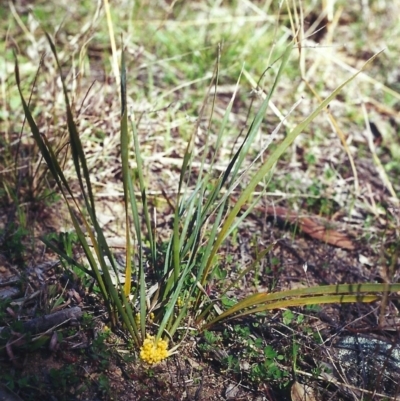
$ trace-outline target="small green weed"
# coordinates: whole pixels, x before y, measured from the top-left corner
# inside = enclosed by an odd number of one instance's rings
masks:
[[[66,365],[59,369],[55,369],[53,368],[49,370],[50,383],[54,386],[57,394],[62,397],[61,400],[66,400],[70,399],[71,395],[71,389],[75,394],[75,390],[81,382],[81,378],[78,371],[78,367],[74,365]]]
[[[88,329],[93,329],[95,322],[93,316],[91,314],[84,312],[82,316],[82,319],[81,324],[83,328]]]
[[[17,392],[23,397],[24,401],[35,401],[38,394],[44,391],[45,384],[38,377],[34,375],[29,375],[22,377],[21,376],[19,371],[12,368],[11,369],[3,370],[0,379],[0,383],[4,385],[12,391]]]
[[[98,333],[96,337],[93,341],[92,345],[89,352],[92,360],[99,364],[100,369],[102,370],[106,369],[109,365],[110,358],[112,353],[108,341],[110,339],[111,333],[109,330],[105,330],[99,333]]]
[[[252,367],[249,375],[251,380],[252,381],[258,383],[268,380],[274,380],[278,382],[282,385],[284,381],[288,382],[289,372],[279,363],[285,361],[285,356],[275,351],[273,347],[268,344],[263,350],[265,358],[263,362],[259,363]]]
[[[10,224],[5,228],[0,230],[0,252],[4,254],[11,261],[20,265],[23,265],[24,261],[24,257],[26,250],[26,244],[23,243],[29,233],[27,229],[23,226],[14,222],[10,222]]]
[[[100,374],[97,379],[98,386],[101,393],[104,395],[110,396],[111,392],[111,391],[110,383],[108,377],[104,374]]]
[[[198,346],[199,349],[207,359],[211,359],[217,362],[221,365],[221,369],[227,373],[237,375],[240,380],[257,385],[266,381],[271,382],[271,380],[283,386],[289,379],[289,367],[291,356],[275,350],[272,345],[267,345],[265,339],[254,334],[259,326],[256,324],[237,324],[230,328],[227,327],[222,333],[216,332],[205,331],[203,340]]]
[[[6,298],[4,299],[0,298],[0,325],[5,325],[5,322],[8,317],[9,319],[9,313],[7,312],[7,308],[9,308],[11,303],[11,299],[10,298]]]
[[[267,345],[264,339],[256,336],[252,334],[249,326],[236,325],[233,327],[235,342],[235,346],[238,346],[240,350],[240,360],[248,362],[249,370],[247,373],[248,380],[254,383],[260,383],[267,380],[273,380],[280,382],[289,377],[288,373],[284,366],[279,363],[284,362],[286,359],[284,355],[276,351],[271,345]],[[241,362],[241,366],[243,366],[243,362]]]

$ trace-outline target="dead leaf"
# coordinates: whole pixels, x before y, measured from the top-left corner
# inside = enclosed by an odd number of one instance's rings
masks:
[[[225,396],[227,400],[237,399],[237,398],[239,391],[239,386],[236,384],[230,383],[227,388],[225,392]]]
[[[353,250],[354,246],[351,240],[345,235],[335,230],[326,227],[317,223],[309,218],[301,217],[303,218],[299,218],[299,226],[303,232],[309,235],[313,238],[344,249]]]
[[[257,207],[255,209],[260,211],[269,216],[273,217],[278,220],[299,226],[302,231],[315,239],[343,249],[353,250],[356,248],[348,236],[337,231],[331,228],[328,228],[330,223],[319,218],[320,223],[318,223],[309,217],[303,217],[294,212],[292,212],[283,207],[269,206],[271,207]]]
[[[291,400],[294,401],[317,401],[313,388],[307,385],[298,383],[299,382],[294,382],[291,388]]]
[[[315,239],[343,249],[352,250],[355,248],[349,237],[329,227],[329,222],[324,222],[318,223],[309,217],[300,217],[297,213],[291,212],[287,209],[282,207],[267,207],[264,211],[269,215],[287,222],[291,224],[297,224],[302,231]]]

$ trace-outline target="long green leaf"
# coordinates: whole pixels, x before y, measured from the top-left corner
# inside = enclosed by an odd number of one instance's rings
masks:
[[[274,302],[254,308],[249,309],[228,318],[237,319],[247,315],[253,315],[257,313],[261,313],[270,310],[292,307],[297,307],[309,305],[316,305],[332,303],[342,304],[345,303],[355,303],[359,302],[364,303],[370,303],[381,299],[381,297],[377,295],[331,295],[327,296],[319,296],[307,298],[284,300]],[[204,330],[211,326],[205,325]]]
[[[340,85],[304,120],[293,129],[271,155],[251,180],[236,202],[224,223],[214,245],[213,249],[210,256],[205,274],[202,280],[202,285],[205,282],[212,264],[212,259],[225,239],[236,217],[244,205],[252,195],[256,187],[260,182],[272,168],[294,140],[315,118],[337,95],[347,84],[354,80],[356,76],[364,70],[368,64],[374,60],[380,53],[378,53],[371,57],[358,72]],[[262,109],[268,105],[267,98],[263,104]],[[258,128],[258,124],[254,124],[254,128]],[[285,56],[283,62],[288,59]]]
[[[70,135],[71,154],[72,154],[74,163],[82,194],[84,197],[87,208],[89,213],[93,213],[92,219],[95,219],[95,205],[91,183],[88,169],[83,149],[74,119],[68,95],[68,92],[63,78],[62,71],[55,46],[49,34],[45,32],[48,41],[53,54],[54,55],[61,80],[66,107],[68,131]],[[82,172],[85,181],[83,183]],[[88,194],[85,193],[87,189]]]
[[[126,254],[125,280],[124,291],[125,296],[129,296],[131,289],[132,263],[130,236],[129,202],[130,197],[129,190],[129,182],[131,179],[129,164],[129,151],[130,143],[128,129],[127,101],[126,94],[126,78],[125,55],[122,51],[121,70],[121,125],[120,129],[121,139],[121,156],[122,168],[123,190],[124,197],[125,219]]]
[[[373,299],[368,297],[376,297],[372,300],[377,300],[377,295],[370,295],[366,298],[365,294],[382,292],[387,293],[400,291],[400,284],[370,284],[358,283],[356,284],[346,284],[323,286],[318,286],[306,288],[276,292],[277,293],[258,293],[251,295],[240,301],[217,317],[213,319],[204,326],[204,329],[224,319],[235,316],[248,308],[253,308],[258,305],[263,304],[260,310],[273,309],[285,306],[296,306],[322,302],[320,300],[332,295],[338,296],[338,299],[349,296],[354,296],[357,301],[366,302],[371,302],[362,299]],[[285,298],[293,298],[289,300],[285,300]]]

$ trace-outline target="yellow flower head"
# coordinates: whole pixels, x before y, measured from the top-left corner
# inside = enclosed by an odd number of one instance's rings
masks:
[[[184,303],[183,299],[179,296],[177,300],[176,304],[178,308],[183,308],[181,307],[185,304]]]
[[[140,350],[140,358],[145,362],[149,364],[156,364],[160,362],[169,356],[168,349],[167,351],[168,346],[168,342],[165,340],[160,340],[162,339],[156,341],[154,336],[147,334],[147,335]]]
[[[135,322],[138,326],[140,323],[140,313],[138,313],[136,314],[134,320],[135,318]]]

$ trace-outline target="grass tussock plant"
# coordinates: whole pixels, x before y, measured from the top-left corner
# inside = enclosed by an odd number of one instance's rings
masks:
[[[90,268],[78,263],[52,246],[51,242],[44,240],[64,258],[95,279],[99,291],[108,311],[112,328],[122,325],[129,332],[142,360],[150,364],[158,363],[175,352],[179,345],[170,346],[178,331],[184,330],[180,337],[183,342],[185,331],[193,327],[204,331],[222,320],[284,307],[336,302],[371,302],[380,298],[378,292],[400,291],[400,284],[371,284],[326,286],[271,293],[257,293],[238,301],[221,303],[210,299],[207,289],[212,280],[219,279],[219,298],[224,299],[226,293],[248,270],[231,283],[218,271],[218,253],[222,245],[238,228],[243,220],[256,204],[259,198],[252,199],[255,189],[271,172],[276,163],[293,141],[347,84],[356,77],[358,72],[341,84],[306,118],[289,132],[281,143],[276,144],[266,161],[256,164],[270,144],[275,140],[283,121],[276,128],[249,167],[245,168],[244,162],[256,138],[272,96],[279,83],[293,49],[291,42],[276,62],[280,64],[275,77],[241,144],[234,153],[225,171],[216,179],[213,172],[214,158],[206,161],[206,155],[219,150],[235,97],[234,93],[221,121],[216,142],[211,144],[207,141],[197,170],[193,164],[196,158],[195,148],[197,128],[191,135],[184,154],[174,207],[174,214],[169,240],[160,244],[146,191],[145,168],[142,161],[141,148],[134,117],[128,113],[127,96],[128,77],[122,52],[120,80],[121,86],[121,115],[120,134],[122,177],[125,211],[126,261],[124,282],[120,277],[117,265],[99,221],[88,166],[54,44],[47,35],[60,74],[66,107],[66,123],[68,128],[70,149],[80,190],[75,192],[65,177],[56,153],[45,135],[41,134],[22,93],[17,58],[15,69],[16,80],[26,118],[33,136],[67,206],[78,240],[84,251]],[[159,267],[157,283],[150,283],[146,276],[146,264]],[[218,87],[219,72],[217,63],[207,97],[213,86]],[[128,166],[132,150],[136,161],[135,172]],[[236,201],[232,206],[230,199],[234,193]],[[245,212],[238,217],[244,205],[248,205]],[[269,249],[259,253],[260,258],[265,256]],[[116,282],[112,279],[110,269],[115,273]],[[199,115],[204,114],[204,106]]]

